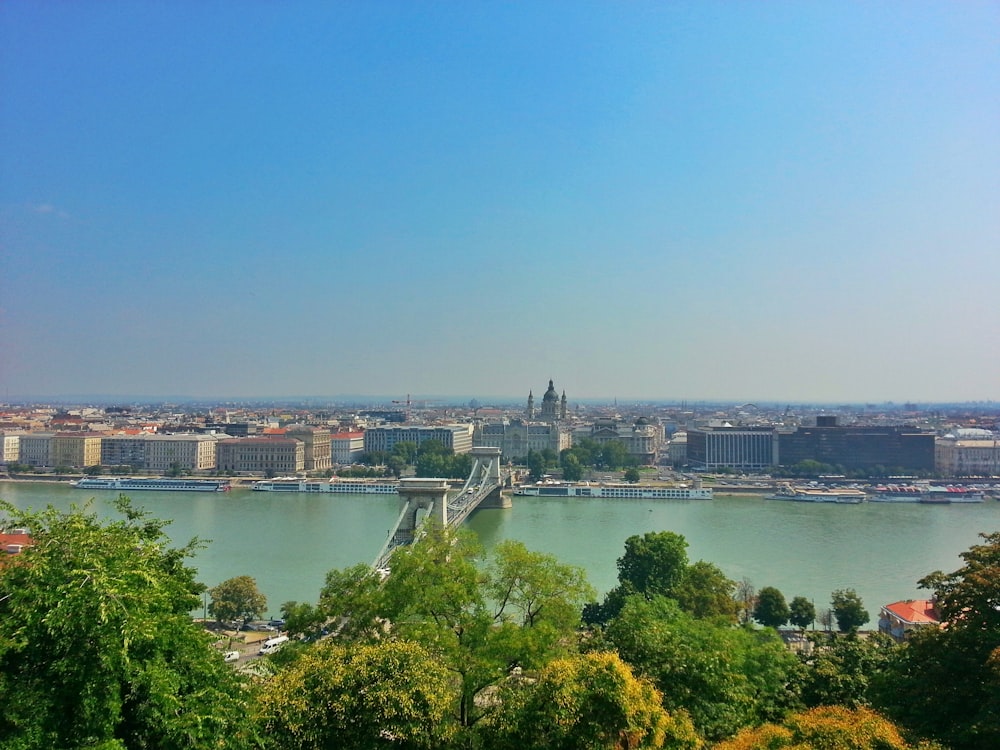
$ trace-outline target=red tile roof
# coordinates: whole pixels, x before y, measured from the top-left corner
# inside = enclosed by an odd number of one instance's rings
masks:
[[[940,624],[939,620],[932,600],[906,600],[885,605],[884,609],[895,616],[904,623],[913,624]]]

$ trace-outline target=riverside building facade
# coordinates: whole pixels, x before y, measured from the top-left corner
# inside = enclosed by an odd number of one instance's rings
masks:
[[[709,470],[727,468],[749,471],[765,470],[775,463],[775,453],[776,433],[772,427],[725,427],[715,428],[687,429],[686,454],[687,461],[692,467]]]
[[[910,425],[894,426],[839,426],[835,416],[819,416],[815,427],[800,427],[793,433],[780,433],[778,437],[778,462],[784,466],[791,466],[806,460],[812,460],[850,470],[863,470],[881,467],[891,470],[930,472],[935,471],[935,435]]]
[[[364,452],[391,452],[396,443],[411,442],[418,446],[429,440],[437,440],[457,454],[470,452],[473,446],[473,437],[474,427],[471,423],[441,426],[419,426],[413,425],[373,427],[364,432]]]

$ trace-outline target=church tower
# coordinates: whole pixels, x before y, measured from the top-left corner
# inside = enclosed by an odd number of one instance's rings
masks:
[[[542,421],[553,423],[559,419],[559,398],[554,387],[553,381],[550,378],[548,388],[543,396],[541,414]]]
[[[567,400],[565,390],[562,393],[560,404],[560,420],[566,420],[567,414]]]
[[[526,416],[529,421],[534,419],[535,413],[534,404],[533,393],[530,389],[527,404]]]

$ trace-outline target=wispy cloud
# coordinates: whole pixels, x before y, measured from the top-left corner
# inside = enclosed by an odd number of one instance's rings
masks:
[[[47,215],[52,215],[60,219],[69,219],[71,214],[49,203],[31,204],[31,208],[36,214]]]

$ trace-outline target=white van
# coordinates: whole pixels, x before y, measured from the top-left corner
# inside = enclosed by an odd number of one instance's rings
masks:
[[[264,655],[271,654],[277,651],[289,640],[288,636],[275,636],[264,641],[259,651],[259,654]]]

